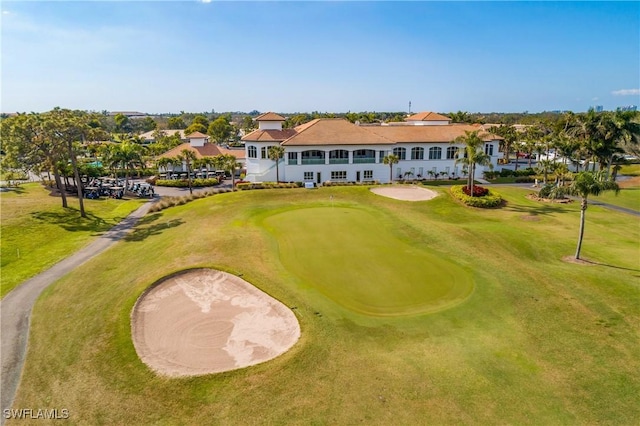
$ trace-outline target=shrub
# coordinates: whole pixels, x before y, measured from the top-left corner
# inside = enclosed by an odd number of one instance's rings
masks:
[[[265,189],[288,188],[298,188],[302,186],[302,184],[298,182],[282,182],[278,183],[274,182],[242,182],[236,185],[238,190],[246,190]]]
[[[521,176],[515,178],[515,183],[534,183],[536,178],[535,176]]]
[[[159,186],[172,187],[178,187],[183,188],[188,187],[188,180],[163,180],[157,179],[155,185]],[[214,186],[219,184],[218,179],[214,178],[210,178],[206,179],[192,179],[192,187],[197,187]]]
[[[501,205],[503,201],[502,197],[498,194],[488,190],[486,195],[478,197],[471,197],[466,194],[463,190],[464,186],[457,185],[451,187],[451,192],[454,197],[462,202],[466,205],[473,207],[484,208],[492,208],[497,207]]]
[[[556,200],[559,199],[565,199],[567,194],[566,188],[561,186],[557,186],[554,184],[545,184],[540,190],[538,194],[539,198],[552,199]]]
[[[475,197],[480,197],[485,196],[489,193],[488,189],[477,185],[473,185],[472,189],[474,198]],[[463,186],[463,191],[467,196],[471,195],[469,190],[467,186]]]
[[[485,171],[484,174],[485,179],[494,179],[501,175],[500,174],[500,173],[496,171]]]

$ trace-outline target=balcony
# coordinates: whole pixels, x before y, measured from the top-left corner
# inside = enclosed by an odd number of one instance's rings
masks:
[[[312,165],[325,164],[325,159],[307,159],[303,158],[301,161],[301,164],[304,165]]]
[[[329,164],[347,164],[349,163],[349,159],[347,158],[332,158],[334,159],[329,159]]]
[[[354,164],[374,163],[376,162],[375,156],[373,157],[364,157],[354,158],[353,161]]]

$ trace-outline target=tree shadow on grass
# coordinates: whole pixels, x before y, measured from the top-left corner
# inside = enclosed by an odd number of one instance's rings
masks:
[[[181,225],[185,222],[181,219],[173,219],[166,222],[157,223],[148,225],[156,220],[162,215],[158,214],[144,217],[138,223],[137,227],[125,236],[124,236],[123,240],[129,242],[140,242],[151,236],[161,234],[163,230],[176,227]]]
[[[566,209],[563,208],[564,204],[548,204],[542,203],[538,206],[533,206],[523,205],[511,203],[507,203],[507,205],[502,209],[505,211],[509,211],[526,214],[532,216],[542,216],[566,212]]]
[[[94,232],[94,235],[100,235],[107,231],[122,220],[122,217],[116,217],[109,220],[108,221],[89,212],[86,213],[86,218],[81,217],[78,209],[72,208],[68,208],[61,212],[34,212],[30,215],[35,219],[44,223],[54,224],[59,226],[68,231],[74,232],[79,231],[90,232]]]

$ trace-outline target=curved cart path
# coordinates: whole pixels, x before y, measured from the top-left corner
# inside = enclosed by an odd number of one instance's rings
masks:
[[[59,262],[49,269],[26,281],[14,289],[0,301],[0,333],[1,338],[0,357],[0,373],[1,383],[0,388],[1,410],[10,409],[14,399],[19,383],[24,363],[28,338],[31,312],[36,300],[45,288],[71,271],[110,247],[126,235],[141,217],[145,215],[153,202],[146,202],[117,225],[91,243],[72,255]],[[4,416],[0,416],[0,423],[4,424],[6,420]]]

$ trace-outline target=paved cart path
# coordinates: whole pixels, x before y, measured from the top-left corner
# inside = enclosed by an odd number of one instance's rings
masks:
[[[14,289],[0,301],[0,336],[1,340],[0,353],[0,394],[1,410],[10,409],[17,391],[25,359],[29,330],[31,311],[38,297],[44,289],[90,259],[101,253],[126,236],[139,219],[145,215],[152,203],[148,201],[107,232],[79,251],[56,264],[49,269],[26,281]],[[5,424],[4,416],[0,416],[0,424]]]

